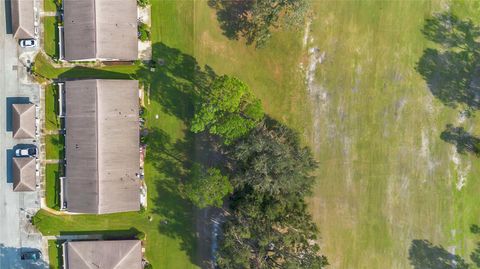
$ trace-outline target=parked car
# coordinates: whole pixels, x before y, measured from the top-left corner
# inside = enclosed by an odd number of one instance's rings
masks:
[[[18,157],[36,157],[37,153],[37,149],[36,147],[32,147],[30,148],[18,149],[15,151],[15,155]]]
[[[21,40],[20,41],[20,46],[24,48],[29,48],[38,46],[37,45],[37,40],[35,39],[23,39]]]
[[[35,261],[40,259],[42,255],[40,251],[38,250],[32,250],[34,251],[30,251],[22,252],[21,255],[21,260],[33,260]]]

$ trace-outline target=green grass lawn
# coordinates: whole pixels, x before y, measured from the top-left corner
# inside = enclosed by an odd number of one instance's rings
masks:
[[[63,261],[62,248],[61,241],[53,240],[49,240],[48,243],[49,266],[49,269],[62,269],[63,267]]]
[[[46,191],[45,195],[46,199],[46,203],[48,207],[56,210],[60,209],[60,178],[62,171],[62,164],[46,164],[45,170],[46,178]]]
[[[415,68],[425,48],[433,46],[420,32],[427,18],[446,7],[437,1],[338,1],[330,3],[323,1],[314,1],[315,18],[305,45],[303,31],[276,33],[265,49],[258,50],[245,46],[241,40],[230,40],[222,35],[215,13],[204,1],[159,1],[153,6],[152,15],[154,40],[192,56],[198,66],[207,64],[218,74],[233,74],[247,82],[261,99],[268,114],[300,131],[304,139],[313,149],[319,161],[318,184],[310,203],[312,212],[319,227],[324,252],[329,257],[333,268],[406,268],[410,266],[408,249],[414,239],[425,239],[444,246],[455,246],[457,252],[467,259],[474,243],[468,227],[477,222],[480,209],[474,201],[480,187],[479,177],[480,167],[474,156],[454,155],[452,146],[438,138],[448,122],[462,124],[476,134],[480,134],[478,117],[468,118],[463,124],[458,118],[458,111],[447,108],[434,98]],[[459,16],[468,16],[478,23],[480,7],[476,1],[451,1],[450,8]],[[305,77],[309,63],[309,48],[317,48],[324,59],[314,72],[315,81],[310,89],[306,88]],[[456,187],[461,178],[466,178],[468,183],[459,192]]]
[[[51,65],[43,54],[38,54],[36,58],[35,57],[34,68],[35,72],[40,76],[48,79],[59,78],[79,78],[116,79],[128,79],[135,78],[136,74],[141,68],[141,66],[137,64],[129,65],[121,65],[107,66],[99,68],[92,68],[79,66],[73,67],[59,68],[55,68]]]
[[[43,17],[44,33],[43,45],[46,54],[54,59],[58,59],[58,36],[57,21],[57,17],[50,16],[52,17]],[[46,0],[45,3],[49,2],[49,0]]]
[[[64,158],[64,136],[62,135],[53,134],[51,135],[46,135],[45,137],[46,151],[46,159],[49,160],[59,160]]]
[[[275,33],[267,48],[259,50],[245,46],[242,41],[230,40],[223,36],[214,11],[203,1],[178,1],[152,0],[152,41],[154,45],[154,58],[162,58],[166,63],[151,74],[140,66],[113,66],[100,69],[70,68],[53,69],[41,56],[35,62],[35,71],[46,78],[138,78],[151,87],[146,117],[150,132],[145,174],[150,204],[144,213],[126,213],[101,216],[51,216],[42,210],[37,216],[36,226],[46,235],[83,231],[127,230],[133,227],[146,233],[146,256],[156,268],[197,268],[196,251],[203,246],[196,244],[194,210],[178,195],[177,180],[187,173],[181,162],[199,158],[200,153],[186,130],[192,111],[193,89],[202,89],[191,82],[200,75],[195,71],[207,65],[216,73],[234,75],[247,82],[261,99],[268,114],[300,131],[306,143],[310,144],[319,161],[318,184],[310,203],[312,212],[319,227],[322,248],[334,268],[408,268],[410,264],[408,249],[414,239],[425,239],[444,246],[456,246],[456,252],[467,258],[473,244],[468,227],[478,221],[479,212],[478,201],[480,166],[473,156],[455,155],[452,146],[438,138],[447,123],[459,123],[480,135],[478,116],[460,122],[457,111],[447,108],[432,96],[423,79],[415,69],[424,49],[433,45],[425,39],[420,31],[426,19],[443,7],[435,1],[400,1],[314,2],[315,19],[312,24],[307,44],[303,45],[303,31]],[[324,59],[314,73],[314,82],[308,91],[305,81],[305,71],[309,63],[309,48],[317,48]],[[479,7],[473,2],[453,1],[450,8],[460,16],[470,15],[478,22]],[[459,191],[455,186],[461,178],[466,178],[467,184]]]
[[[50,84],[45,87],[45,126],[46,130],[51,131],[59,130],[61,128],[60,124],[60,120],[58,114],[59,114],[58,101],[59,96],[58,95],[58,88],[55,84]]]
[[[216,26],[216,19],[211,16],[213,11],[204,3],[196,5],[189,1],[164,1],[154,0],[152,8],[152,41],[154,45],[154,59],[161,58],[166,62],[163,66],[157,66],[155,73],[150,73],[141,66],[112,66],[99,69],[79,68],[54,68],[40,54],[35,61],[35,71],[42,76],[48,78],[138,78],[150,88],[146,110],[146,125],[150,129],[145,170],[146,181],[148,188],[148,208],[142,213],[125,213],[100,216],[87,215],[75,216],[54,216],[44,211],[40,211],[35,218],[35,225],[45,235],[111,230],[121,231],[133,228],[146,233],[146,256],[155,268],[199,268],[198,248],[209,248],[209,246],[198,246],[195,228],[195,211],[189,203],[182,199],[177,188],[179,179],[189,172],[184,167],[185,162],[203,158],[203,154],[196,146],[195,140],[186,130],[193,113],[192,103],[195,96],[194,89],[201,90],[201,86],[194,84],[195,80],[206,73],[197,71],[203,69],[209,56],[214,58],[214,70],[217,74],[232,73],[247,81],[263,99],[270,113],[282,120],[291,119],[299,129],[309,126],[308,119],[291,117],[293,112],[298,115],[307,113],[308,109],[304,106],[301,76],[296,70],[293,59],[284,58],[285,62],[278,63],[271,60],[275,53],[267,51],[259,53],[252,48],[245,48],[243,44],[226,40],[219,31],[212,31],[216,38],[232,46],[231,53],[238,49],[238,57],[245,57],[238,68],[234,68],[235,63],[229,63],[215,56],[215,51],[207,51],[210,40],[196,54],[194,42],[201,42],[192,36],[194,22],[192,14],[196,13],[209,20],[201,22],[202,31],[208,32],[212,24]],[[299,45],[290,41],[288,34],[279,37],[284,45],[280,46],[277,51],[290,50]],[[263,64],[276,70],[275,77],[268,76],[269,72],[261,68]],[[279,99],[268,99],[270,89],[278,90]],[[288,92],[291,85],[295,85],[295,92]],[[258,71],[258,76],[254,75],[252,70]],[[294,96],[295,101],[288,98]]]
[[[57,11],[57,7],[55,2],[57,2],[57,0],[44,0],[44,7],[43,7],[45,12],[55,12]]]

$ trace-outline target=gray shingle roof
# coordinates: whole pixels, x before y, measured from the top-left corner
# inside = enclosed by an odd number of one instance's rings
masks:
[[[34,4],[33,0],[11,0],[11,4],[12,26],[13,30],[14,38],[19,39],[25,39],[34,38]]]
[[[96,213],[100,214],[117,212],[136,211],[140,209],[139,180],[136,175],[139,171],[140,164],[139,149],[139,116],[138,81],[128,80],[81,80],[65,82],[66,118],[66,197],[69,211],[81,213]]]
[[[35,128],[36,130],[35,123],[35,104],[12,104],[12,116],[13,138],[20,139],[27,139],[35,137]]]
[[[137,23],[137,5],[136,0],[64,0],[64,14],[65,60],[87,60],[91,59],[114,60],[136,60],[138,56]]]
[[[120,240],[118,241],[75,241],[66,243],[66,269],[142,269],[142,263],[141,242],[138,240]]]
[[[34,157],[13,157],[13,190],[16,192],[30,191],[34,191],[36,186],[36,165]]]

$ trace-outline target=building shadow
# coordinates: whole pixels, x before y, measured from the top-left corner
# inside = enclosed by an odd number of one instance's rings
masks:
[[[12,34],[13,32],[12,21],[11,4],[12,6],[11,0],[5,0],[5,25],[6,29],[5,30],[7,34]]]
[[[42,258],[36,261],[30,260],[20,260],[21,253],[29,251],[37,251],[37,249],[29,248],[17,248],[7,247],[0,243],[0,264],[8,264],[8,268],[23,269],[49,269],[48,262],[44,261],[42,255]]]
[[[67,239],[74,240],[78,236],[83,236],[87,237],[98,238],[102,240],[128,240],[139,239],[143,237],[144,233],[134,227],[129,228],[131,229],[121,230],[100,230],[78,231],[60,231],[60,237],[63,240]],[[87,238],[82,240],[88,240]]]
[[[6,152],[6,175],[7,183],[13,183],[13,164],[14,150],[12,149],[7,149]]]
[[[93,79],[135,79],[135,74],[122,73],[111,71],[81,66],[76,66],[58,75],[58,79],[61,81],[70,80]]]
[[[480,154],[480,138],[473,135],[468,132],[462,127],[456,127],[451,124],[447,124],[445,130],[441,133],[440,138],[444,141],[451,144],[455,145],[456,151],[460,154],[464,154],[468,153],[473,154],[478,157]]]
[[[7,97],[6,100],[6,114],[5,112],[6,118],[6,131],[9,132],[13,131],[12,118],[12,105],[15,104],[26,104],[30,103],[29,98],[27,97]]]

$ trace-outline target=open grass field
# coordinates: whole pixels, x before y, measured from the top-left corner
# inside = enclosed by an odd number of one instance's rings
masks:
[[[432,95],[417,67],[425,49],[437,46],[425,38],[421,31],[426,22],[434,13],[449,10],[464,20],[467,16],[478,22],[479,16],[478,2],[441,3],[437,1],[401,1],[317,2],[315,6],[316,18],[311,28],[309,48],[317,48],[323,63],[317,64],[313,82],[309,87],[315,115],[313,133],[318,142],[315,146],[320,165],[317,189],[312,203],[312,210],[320,228],[324,249],[334,268],[407,268],[410,263],[418,263],[419,253],[408,253],[414,239],[424,239],[443,246],[448,251],[459,254],[468,261],[473,244],[470,226],[480,221],[480,208],[478,204],[480,162],[475,156],[457,154],[454,146],[443,141],[440,136],[448,123],[464,127],[475,135],[480,133],[478,117],[469,118],[461,117],[458,110],[448,108]],[[433,251],[431,259],[439,258]]]
[[[477,193],[480,189],[478,159],[471,155],[458,154],[453,146],[439,138],[447,123],[462,126],[474,134],[479,134],[478,117],[461,118],[458,110],[448,108],[433,96],[416,67],[426,48],[435,47],[421,32],[426,20],[436,12],[448,9],[461,18],[469,17],[478,23],[479,2],[467,1],[313,1],[315,17],[306,36],[302,31],[296,32],[276,33],[266,49],[257,50],[223,36],[214,11],[203,1],[163,2],[153,11],[162,15],[151,18],[160,28],[153,29],[154,36],[160,36],[160,41],[194,57],[200,66],[207,64],[216,72],[236,75],[250,85],[261,99],[268,113],[300,131],[319,159],[318,184],[311,200],[311,210],[320,229],[322,245],[334,268],[408,268],[410,264],[419,264],[419,252],[431,250],[416,248],[409,254],[415,239],[428,240],[434,244],[441,244],[446,251],[459,254],[468,261],[475,242],[469,226],[480,222]],[[432,251],[426,259],[439,259],[440,252]]]

